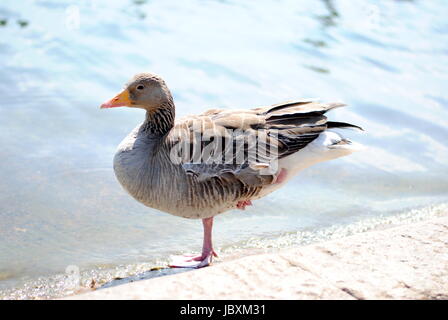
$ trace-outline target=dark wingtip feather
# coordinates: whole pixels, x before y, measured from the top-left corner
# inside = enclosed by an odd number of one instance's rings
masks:
[[[364,131],[364,129],[358,126],[351,124],[343,122],[328,121],[327,124],[327,128],[354,128],[359,130]]]

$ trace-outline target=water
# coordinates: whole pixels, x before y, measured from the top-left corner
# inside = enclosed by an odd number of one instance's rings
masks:
[[[68,266],[76,266],[87,280],[107,281],[145,271],[154,266],[165,264],[169,255],[200,250],[202,232],[200,221],[180,219],[142,206],[126,195],[115,179],[111,164],[115,148],[121,140],[143,117],[143,111],[121,108],[100,111],[99,105],[115,94],[135,72],[150,71],[163,75],[174,95],[178,116],[197,113],[213,107],[255,107],[303,97],[317,97],[324,101],[342,100],[351,106],[331,113],[332,119],[354,123],[366,128],[367,134],[349,131],[344,134],[368,146],[367,150],[343,159],[321,164],[306,170],[280,191],[258,201],[247,212],[235,211],[218,217],[215,226],[215,245],[225,255],[256,248],[275,248],[325,240],[329,232],[340,236],[388,224],[393,217],[402,222],[441,214],[448,202],[448,21],[448,6],[445,1],[374,1],[354,2],[349,0],[236,2],[232,1],[187,1],[172,3],[161,1],[7,1],[0,3],[0,138],[0,297],[7,298],[59,296],[70,292],[65,273]]]

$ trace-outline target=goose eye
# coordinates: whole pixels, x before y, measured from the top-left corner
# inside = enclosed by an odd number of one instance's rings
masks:
[[[144,86],[142,85],[138,85],[137,88],[139,90],[143,90],[144,88]]]

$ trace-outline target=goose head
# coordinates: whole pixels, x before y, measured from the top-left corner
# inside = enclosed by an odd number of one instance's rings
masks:
[[[108,101],[102,104],[100,108],[126,107],[141,108],[150,111],[157,111],[158,108],[168,105],[172,105],[172,96],[164,80],[158,75],[150,73],[139,73],[134,76],[125,86],[124,90]]]

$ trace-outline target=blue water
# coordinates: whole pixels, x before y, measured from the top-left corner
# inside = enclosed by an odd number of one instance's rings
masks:
[[[198,113],[212,107],[237,108],[262,106],[293,99],[313,97],[326,101],[344,101],[351,107],[331,112],[332,119],[354,123],[366,129],[366,134],[349,131],[344,134],[368,147],[365,151],[305,170],[283,189],[257,202],[247,212],[236,211],[217,217],[215,225],[215,241],[218,250],[243,249],[255,241],[261,246],[285,235],[305,231],[318,237],[320,230],[337,226],[342,228],[419,209],[426,210],[448,202],[448,4],[445,0],[423,1],[353,1],[349,0],[265,1],[115,1],[6,1],[0,7],[0,290],[25,292],[39,278],[44,297],[54,275],[63,274],[68,266],[75,265],[85,272],[102,269],[127,273],[120,266],[136,270],[164,263],[170,254],[200,250],[202,232],[200,221],[180,219],[142,206],[128,196],[115,179],[111,163],[117,144],[144,116],[142,111],[123,108],[100,110],[99,105],[114,95],[134,73],[148,71],[160,74],[173,92],[179,116]]]

